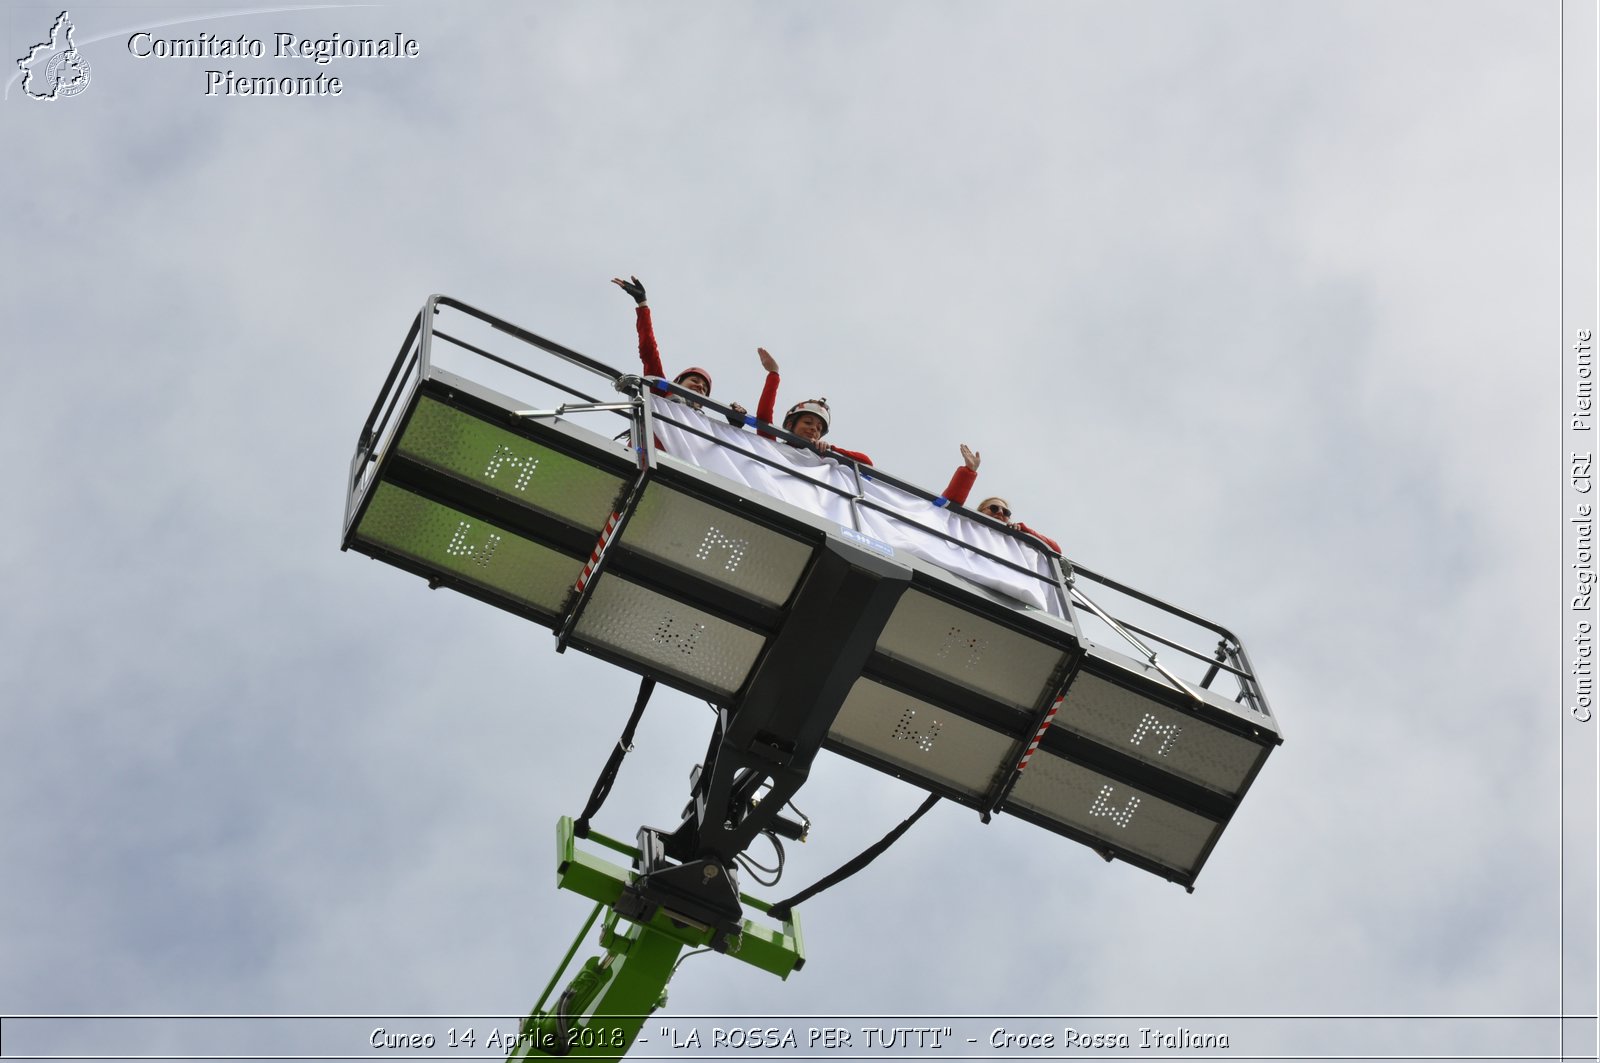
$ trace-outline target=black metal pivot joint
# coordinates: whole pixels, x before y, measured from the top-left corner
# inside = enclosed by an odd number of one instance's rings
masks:
[[[722,709],[703,768],[695,778],[689,811],[683,823],[665,838],[666,854],[684,863],[709,856],[729,864],[765,830],[792,831],[799,825],[781,822],[780,812],[807,778],[811,764],[910,579],[908,569],[848,543],[830,538],[797,588],[793,604],[752,677],[736,710]]]
[[[724,952],[742,930],[743,910],[740,902],[737,870],[711,856],[677,863],[668,858],[661,832],[643,826],[638,833],[639,856],[636,866],[638,877],[626,887],[614,906],[619,915],[637,922],[647,922],[659,912],[679,923],[713,930],[712,948]]]

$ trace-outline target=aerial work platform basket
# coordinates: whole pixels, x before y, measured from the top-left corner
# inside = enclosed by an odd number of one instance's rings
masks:
[[[675,886],[683,868],[727,867],[803,783],[814,756],[824,748],[907,780],[982,815],[1010,814],[1190,888],[1281,734],[1241,641],[1222,627],[1057,556],[1040,543],[881,470],[794,447],[795,438],[666,382],[620,371],[448,297],[433,296],[413,322],[360,436],[350,469],[342,544],[550,629],[560,650],[573,648],[708,701],[719,709],[706,762],[695,776],[689,814],[674,828],[641,831],[639,878],[657,883],[644,902],[730,933],[740,924],[736,883],[719,895]]]

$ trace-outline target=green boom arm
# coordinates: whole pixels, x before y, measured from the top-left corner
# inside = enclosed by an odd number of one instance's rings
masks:
[[[566,1056],[619,1060],[632,1045],[648,1015],[665,1003],[667,986],[683,948],[708,946],[715,936],[714,929],[673,918],[671,912],[659,910],[646,922],[634,922],[608,911],[599,937],[606,954],[588,959],[547,1010],[550,994],[601,911],[614,905],[635,876],[630,869],[577,849],[572,818],[562,817],[557,830],[557,885],[595,901],[597,906],[530,1015],[523,1022],[510,1061]],[[726,955],[784,978],[804,964],[799,918],[791,912],[778,929],[743,920],[741,931],[727,946]],[[639,855],[636,849],[591,830],[588,840],[634,859]],[[770,906],[742,894],[740,900],[763,912]]]

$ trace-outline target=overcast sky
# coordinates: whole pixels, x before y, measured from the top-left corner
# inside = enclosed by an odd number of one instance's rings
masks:
[[[636,678],[578,653],[556,654],[548,631],[338,548],[345,474],[358,432],[410,321],[430,292],[448,293],[621,368],[635,366],[632,304],[607,279],[634,273],[647,283],[667,366],[711,366],[719,395],[755,403],[763,345],[783,363],[785,396],[828,395],[837,442],[936,489],[969,443],[984,455],[980,479],[1083,564],[1221,622],[1244,637],[1286,734],[1190,893],[1029,825],[942,804],[869,870],[804,906],[808,966],[784,982],[714,955],[686,961],[666,1015],[1549,1015],[1561,1012],[1559,519],[1560,7],[1542,2],[606,2],[299,6],[98,3],[70,8],[89,86],[48,103],[6,86],[0,433],[8,496],[0,549],[0,1013],[525,1013],[588,913],[552,884],[553,821],[577,812],[631,705]],[[916,808],[917,790],[825,753],[797,801],[815,825],[772,897],[811,884]],[[676,821],[712,721],[705,704],[662,691],[597,827],[618,837]],[[1555,1053],[1555,1027],[1436,1022],[1386,1042],[1394,1053]],[[1593,788],[1566,802],[1590,899],[1567,911],[1569,1010],[1593,1014]],[[313,62],[269,58],[277,33],[415,38],[416,59]],[[207,71],[341,78],[341,95],[290,99],[207,96]],[[160,38],[261,37],[267,59],[137,58],[127,42],[139,29]],[[46,38],[60,7],[8,3],[3,28],[9,61]],[[1266,1055],[1325,1051],[1317,1021],[1277,1026]],[[1245,1022],[1186,1022],[1245,1041]]]

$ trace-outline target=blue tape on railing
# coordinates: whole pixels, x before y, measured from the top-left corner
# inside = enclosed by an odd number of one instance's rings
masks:
[[[949,505],[950,501],[949,499],[941,496],[933,500],[933,505],[938,508],[943,508]]]
[[[761,423],[754,415],[746,415],[743,419],[743,424],[747,427],[755,428]]]

